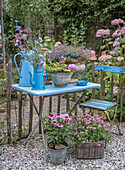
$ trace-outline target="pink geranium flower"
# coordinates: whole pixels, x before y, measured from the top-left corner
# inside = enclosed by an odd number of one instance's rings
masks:
[[[101,144],[98,144],[98,146],[101,146]]]
[[[61,60],[59,60],[60,65],[63,61]]]
[[[82,143],[85,143],[85,141],[82,141]]]
[[[74,64],[69,64],[68,69],[73,69],[78,70],[78,67]]]

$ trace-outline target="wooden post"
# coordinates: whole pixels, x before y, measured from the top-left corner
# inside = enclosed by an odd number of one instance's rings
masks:
[[[120,106],[120,112],[121,110],[120,115],[120,122],[122,122],[123,109],[123,102],[124,92],[123,88],[123,84],[122,82],[121,89],[121,93]]]
[[[106,99],[105,98],[105,79],[104,81],[105,74],[102,70],[101,72],[101,83],[100,81],[101,85],[100,98],[102,100]]]
[[[74,99],[76,103],[77,100],[77,92],[74,93]],[[76,105],[75,115],[77,116],[78,112],[78,105]]]
[[[66,101],[67,99],[66,106],[66,112],[69,112],[70,110],[70,105],[69,98],[69,94],[66,94]]]
[[[7,131],[8,139],[8,143],[11,143],[11,90],[12,76],[12,60],[10,57],[8,65],[8,74],[7,81],[8,79],[7,90]]]
[[[113,76],[112,74],[111,81],[111,101],[113,101]]]
[[[5,45],[4,36],[4,32],[3,19],[3,13],[4,9],[3,0],[0,1],[1,11],[1,34],[2,46],[3,60],[3,64],[4,70],[6,70],[6,66],[5,55]]]
[[[41,120],[39,118],[39,134],[42,134],[41,125]],[[39,114],[41,110],[41,95],[39,98]]]
[[[19,99],[19,104],[18,117],[19,122],[18,125],[18,129],[19,139],[21,139],[22,135],[22,92],[19,92],[19,97],[18,101]]]
[[[60,113],[60,106],[61,96],[59,94],[58,98],[58,102],[57,109],[57,113]]]
[[[29,134],[32,130],[32,126],[33,118],[33,105],[30,99],[30,106],[29,119]],[[33,101],[33,95],[30,95],[30,96]]]
[[[52,97],[49,97],[49,113],[53,112],[52,111]]]

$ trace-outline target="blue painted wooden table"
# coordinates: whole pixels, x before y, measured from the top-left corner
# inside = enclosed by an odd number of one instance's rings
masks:
[[[85,86],[77,86],[76,83],[68,84],[68,86],[62,88],[56,87],[53,85],[47,85],[45,86],[45,90],[31,90],[32,87],[22,87],[17,84],[12,85],[12,89],[13,88],[26,93],[29,95],[30,100],[32,103],[38,115],[40,120],[41,120],[41,127],[43,140],[45,153],[46,160],[47,160],[46,145],[45,146],[44,134],[42,120],[46,118],[42,118],[43,107],[44,99],[45,97],[58,95],[77,92],[81,92],[82,93],[81,97],[77,100],[71,110],[69,107],[69,111],[68,114],[71,115],[72,111],[75,109],[77,104],[79,104],[84,95],[85,95],[86,91],[91,90],[95,88],[98,88],[102,85],[95,83],[90,83],[90,82]],[[39,101],[40,109],[39,111],[38,111],[36,106],[31,97],[31,95],[38,96],[39,96],[40,102]],[[39,121],[38,121],[31,132],[26,140],[25,144],[26,144],[28,140],[35,130],[39,123]]]
[[[53,85],[47,85],[45,86],[45,90],[31,90],[32,87],[22,87],[18,85],[20,84],[16,84],[12,85],[12,88],[14,88],[18,90],[26,93],[31,94],[35,96],[53,96],[59,94],[70,93],[80,91],[86,90],[84,91],[91,90],[94,88],[98,88],[102,85],[94,83],[89,83],[85,86],[77,86],[76,83],[71,83],[73,84],[68,84],[68,86],[66,87],[61,87],[63,88],[56,87]]]

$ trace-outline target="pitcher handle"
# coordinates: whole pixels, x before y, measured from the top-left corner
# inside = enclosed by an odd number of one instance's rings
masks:
[[[17,55],[20,55],[23,60],[24,58],[25,57],[21,54],[19,53],[14,56],[14,60],[17,70],[19,74],[20,78],[22,78],[21,74],[18,67],[16,60]]]
[[[44,73],[46,73],[46,78],[44,83],[46,83],[48,76],[47,72],[45,70]]]

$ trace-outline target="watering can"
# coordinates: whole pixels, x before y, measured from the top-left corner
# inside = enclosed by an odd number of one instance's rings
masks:
[[[18,72],[20,77],[19,84],[21,86],[32,86],[30,82],[30,78],[29,71],[33,76],[33,69],[34,71],[33,67],[30,62],[26,60],[26,58],[21,54],[19,53],[14,56],[14,61]],[[16,60],[17,55],[18,56],[22,56],[20,57],[24,60],[22,62],[21,73],[20,73]]]
[[[30,82],[32,86],[32,90],[41,90],[45,89],[45,84],[46,82],[48,77],[47,72],[43,71],[43,67],[42,66],[40,67],[36,67],[34,68],[34,72],[33,76],[31,72],[29,72],[30,78]],[[46,73],[46,77],[44,82],[44,78],[43,73]]]

